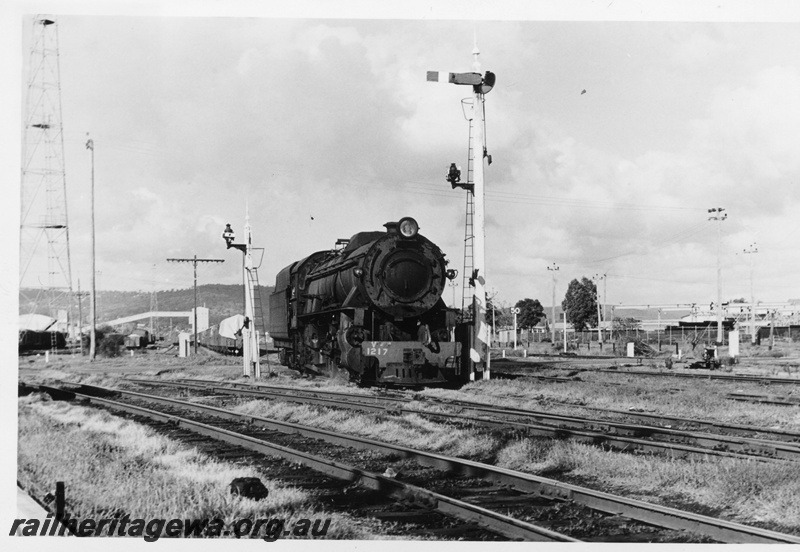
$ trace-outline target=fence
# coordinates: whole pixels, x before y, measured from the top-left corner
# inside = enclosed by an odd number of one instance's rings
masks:
[[[702,344],[715,342],[717,335],[716,325],[705,327],[677,327],[671,326],[658,330],[629,329],[625,330],[602,330],[602,343],[607,344],[616,344],[637,341],[643,342],[657,349],[677,343],[690,342]],[[600,348],[597,330],[577,332],[573,330],[567,330],[566,341],[570,350],[584,348],[589,349]],[[537,343],[546,343],[551,341],[551,333],[538,330],[520,330],[517,335],[517,344],[521,347],[528,347]],[[800,326],[773,327],[773,335],[776,339],[800,341]],[[497,333],[492,346],[501,348],[513,347],[513,331],[505,330]],[[759,341],[769,339],[770,335],[770,327],[759,327],[756,335]],[[554,343],[558,345],[564,342],[564,332],[556,329]],[[750,328],[745,325],[739,328],[741,338],[750,337]],[[722,345],[728,344],[728,331],[723,331]]]

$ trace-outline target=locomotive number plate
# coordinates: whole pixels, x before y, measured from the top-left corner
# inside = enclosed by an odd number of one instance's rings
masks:
[[[371,356],[385,356],[389,354],[391,342],[365,342],[362,346],[362,351],[364,355]]]

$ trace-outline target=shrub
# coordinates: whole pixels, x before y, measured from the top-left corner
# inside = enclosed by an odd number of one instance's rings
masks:
[[[95,329],[96,352],[102,356],[111,357],[115,357],[120,356],[124,343],[125,335],[114,333],[113,328],[106,326],[102,326]],[[90,335],[82,336],[84,353],[88,354],[90,347]]]
[[[118,334],[108,334],[103,337],[103,339],[98,341],[97,348],[98,353],[107,357],[115,357],[120,356],[124,343],[125,336]]]

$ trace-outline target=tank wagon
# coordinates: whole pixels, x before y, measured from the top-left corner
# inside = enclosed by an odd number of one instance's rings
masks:
[[[407,217],[397,222],[385,223],[385,231],[358,232],[348,240],[338,240],[336,249],[316,252],[287,266],[277,274],[274,291],[270,296],[270,333],[279,352],[282,364],[305,373],[332,375],[339,370],[346,370],[351,379],[365,385],[379,384],[415,387],[464,383],[469,377],[468,353],[470,332],[457,325],[457,311],[446,306],[442,298],[447,282],[455,278],[458,272],[447,268],[448,262],[439,247],[419,233],[419,226],[413,218]]]

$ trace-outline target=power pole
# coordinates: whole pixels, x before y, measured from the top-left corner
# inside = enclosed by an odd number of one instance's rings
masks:
[[[775,316],[776,310],[773,310],[770,314],[770,333],[769,337],[770,339],[769,350],[772,351],[774,344],[774,336]]]
[[[657,331],[658,347],[659,352],[661,349],[661,338],[660,334],[661,316],[661,309],[657,309],[658,319]]]
[[[496,308],[493,299],[492,304],[492,327],[491,342],[495,342],[496,330],[496,323],[495,312]]]
[[[79,347],[80,355],[83,356],[83,338],[82,340],[83,332],[82,303],[82,297],[89,294],[81,292],[80,283],[80,279],[78,279],[77,284],[77,288],[78,308],[79,312],[78,323],[78,329]]]
[[[599,293],[596,284],[595,287],[595,293],[597,312],[597,316],[598,320],[597,324],[598,334],[598,341],[599,345],[602,345],[601,319],[600,304],[599,297]],[[605,275],[596,274],[593,278],[594,282],[598,282],[605,279]]]
[[[743,250],[743,254],[750,254],[750,285],[751,299],[750,303],[751,341],[751,345],[755,345],[756,341],[755,324],[755,307],[756,307],[754,299],[754,271],[753,254],[758,253],[758,249],[755,242],[749,245],[749,249]]]
[[[91,256],[92,260],[91,265],[92,270],[90,308],[91,323],[90,332],[90,346],[89,355],[90,361],[94,361],[96,356],[96,265],[95,242],[95,178],[94,174],[95,170],[94,149],[93,139],[87,139],[86,148],[91,151],[91,238],[92,245],[91,250]]]
[[[603,296],[603,321],[607,321],[607,315],[606,308],[607,302],[606,298],[608,273],[607,272],[603,274],[604,291]]]
[[[717,221],[717,283],[717,299],[716,306],[717,330],[717,345],[721,345],[723,341],[722,314],[721,270],[721,222],[727,218],[727,213],[723,214],[724,208],[718,207],[709,209],[708,210],[709,213],[716,213],[715,215],[711,215],[708,220],[713,220]]]
[[[547,271],[552,271],[552,280],[553,284],[552,291],[552,297],[551,318],[552,322],[551,335],[551,342],[555,344],[555,302],[556,280],[556,272],[559,268],[554,261],[552,267],[547,267]]]
[[[198,341],[197,303],[197,264],[202,262],[211,263],[223,263],[225,260],[215,259],[198,259],[195,254],[194,257],[190,259],[186,258],[182,259],[168,258],[167,262],[190,262],[193,264],[194,272],[194,325],[193,329],[194,333],[194,354],[197,355]]]

